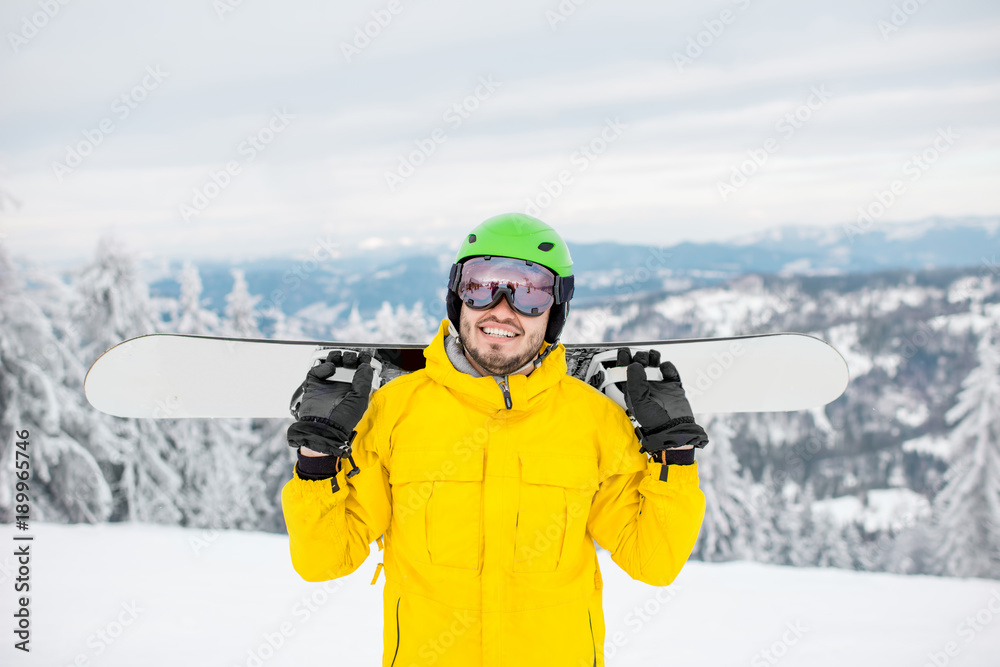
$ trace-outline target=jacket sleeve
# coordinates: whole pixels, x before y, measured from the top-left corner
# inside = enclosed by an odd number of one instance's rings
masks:
[[[361,472],[349,479],[345,475],[352,468],[346,458],[341,463],[341,469],[333,478],[322,480],[305,480],[300,477],[296,463],[292,479],[282,488],[282,508],[289,537],[292,564],[304,580],[315,582],[338,578],[354,572],[368,557],[371,543],[384,533],[389,524],[391,508],[388,475],[382,463],[388,450],[384,431],[380,418],[381,392],[375,392],[364,416],[358,426],[352,454]]]
[[[705,513],[705,497],[699,486],[698,465],[666,465],[649,460],[642,452],[627,417],[621,412],[628,426],[625,443],[612,458],[611,471],[600,483],[593,500],[587,528],[598,544],[609,551],[614,561],[633,578],[655,586],[666,586],[673,582],[693,550]]]

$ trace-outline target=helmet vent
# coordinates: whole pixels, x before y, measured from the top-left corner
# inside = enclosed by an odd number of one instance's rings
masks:
[[[468,239],[468,243],[472,243],[476,242],[476,235],[474,234],[469,234]]]
[[[544,252],[549,251],[554,248],[554,244],[550,242],[543,242],[538,245],[538,249]]]

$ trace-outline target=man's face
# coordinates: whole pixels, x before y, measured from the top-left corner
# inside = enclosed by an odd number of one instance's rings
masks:
[[[473,310],[463,303],[460,315],[460,335],[467,354],[482,369],[492,375],[507,375],[513,373],[535,358],[543,343],[551,308],[541,315],[534,317],[523,316],[512,310],[505,299],[501,298],[493,308],[486,310]]]

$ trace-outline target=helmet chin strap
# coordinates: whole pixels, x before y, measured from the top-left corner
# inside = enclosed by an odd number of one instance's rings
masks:
[[[553,343],[548,345],[544,351],[534,359],[529,361],[516,370],[507,375],[515,375],[532,366],[532,370],[538,369],[546,356],[553,350],[558,343],[558,340]]]
[[[558,337],[553,343],[549,344],[543,352],[535,359],[528,363],[532,363],[535,369],[539,368],[541,364],[545,358],[559,343]]]

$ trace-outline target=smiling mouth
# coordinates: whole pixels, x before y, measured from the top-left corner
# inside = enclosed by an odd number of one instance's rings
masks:
[[[519,334],[499,327],[488,325],[483,325],[478,327],[482,333],[488,337],[499,339],[512,339],[518,336]]]

